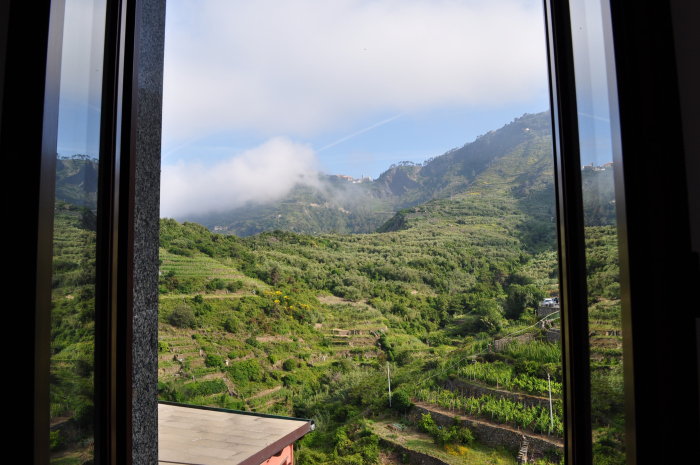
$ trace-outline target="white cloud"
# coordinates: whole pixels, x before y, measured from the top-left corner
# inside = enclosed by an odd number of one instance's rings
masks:
[[[175,217],[194,212],[217,211],[239,207],[249,202],[265,203],[276,200],[284,196],[299,182],[313,185],[317,181],[315,152],[307,145],[294,143],[285,138],[276,137],[255,148],[251,149],[215,166],[207,167],[197,164],[181,162],[175,165],[163,166],[161,188],[161,217]]]
[[[224,131],[247,131],[267,138],[282,133],[304,138],[330,128],[350,128],[354,119],[373,114],[408,113],[454,105],[497,105],[531,101],[540,96],[547,85],[544,36],[541,2],[535,0],[441,1],[390,0],[382,1],[342,0],[324,1],[304,0],[292,1],[266,0],[195,0],[168,2],[164,94],[164,141],[167,145]]]

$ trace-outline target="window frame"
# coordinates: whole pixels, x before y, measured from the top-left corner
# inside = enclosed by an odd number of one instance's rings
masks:
[[[658,408],[662,392],[671,392],[684,402],[684,409],[692,418],[699,414],[697,329],[700,309],[689,291],[700,282],[698,258],[691,250],[683,137],[670,0],[641,5],[633,0],[609,0],[619,107],[620,147],[632,157],[614,159],[619,238],[627,434],[627,463],[652,463],[684,458],[700,435],[700,422],[692,422],[681,430],[662,427],[673,418],[671,409]],[[32,451],[34,463],[48,463],[48,385],[51,270],[58,86],[60,59],[55,34],[64,0],[26,2],[3,0],[0,4],[0,77],[1,91],[0,150],[4,162],[6,199],[21,198],[7,206],[6,213],[25,229],[13,239],[13,249],[22,250],[26,259],[14,265],[6,281],[15,294],[32,296],[21,311],[11,313],[7,327],[15,329],[29,348],[32,362],[19,366],[17,376],[33,382],[31,414],[23,415],[16,431],[21,449]],[[96,329],[96,462],[101,463],[130,463],[135,460],[134,437],[146,435],[158,426],[133,414],[135,406],[134,382],[139,375],[134,364],[134,283],[137,191],[136,160],[138,132],[161,129],[138,126],[139,88],[142,62],[159,58],[139,56],[143,11],[165,0],[108,0],[101,139],[99,219],[97,316]],[[592,464],[585,262],[572,47],[567,0],[543,0],[544,4],[553,127],[562,308],[562,333],[567,464]],[[675,295],[674,334],[659,332],[656,316],[664,303],[663,292],[654,289],[675,286],[688,291]],[[645,363],[663,363],[675,370],[673,379],[645,377]],[[668,180],[653,197],[647,191],[660,175]],[[649,209],[662,215],[664,223],[647,221]],[[660,166],[648,166],[662,150],[665,158]],[[645,117],[651,111],[657,118]]]

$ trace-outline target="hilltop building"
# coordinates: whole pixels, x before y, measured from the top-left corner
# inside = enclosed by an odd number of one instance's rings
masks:
[[[350,176],[344,175],[331,175],[330,177],[333,179],[343,180],[351,182],[354,179]]]
[[[594,166],[593,162],[592,161],[590,165],[583,165],[581,170],[585,172],[590,171],[604,171],[607,169],[612,169],[613,167],[613,162],[608,162],[601,166]]]

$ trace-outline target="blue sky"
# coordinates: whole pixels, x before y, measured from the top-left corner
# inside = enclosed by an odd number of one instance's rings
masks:
[[[353,126],[339,130],[328,130],[311,138],[298,140],[310,144],[315,150],[319,170],[329,174],[343,174],[355,177],[366,176],[376,178],[392,164],[400,161],[409,160],[418,163],[474,140],[477,136],[501,127],[524,113],[534,113],[548,109],[548,102],[545,96],[538,107],[531,104],[506,105],[496,108],[442,108],[415,114],[406,113],[388,114],[379,113],[357,120]],[[269,138],[244,132],[231,131],[212,135],[205,138],[186,141],[175,147],[163,147],[164,165],[172,164],[174,160],[190,160],[206,165],[216,164],[249,148],[259,146]]]
[[[251,199],[275,200],[285,195],[297,182],[311,182],[317,172],[376,177],[393,163],[408,160],[418,163],[465,143],[522,115],[549,109],[542,4],[537,0],[336,0],[327,3],[313,0],[174,0],[167,3],[162,148],[162,212],[166,216],[206,209],[229,209]],[[105,0],[67,0],[62,72],[58,148],[59,155],[82,153],[97,157],[99,139],[102,30]],[[578,2],[572,14],[575,43],[587,46],[575,51],[582,163],[599,165],[611,160],[610,125],[601,26],[598,2]]]
[[[283,196],[301,177],[313,172],[376,177],[393,163],[405,160],[420,162],[463,144],[524,114],[548,110],[547,70],[542,7],[540,0],[335,0],[329,3],[310,0],[239,0],[180,0],[167,3],[162,154],[163,158],[162,209],[165,216],[216,204],[221,208],[234,207],[253,190],[267,197]],[[271,172],[276,174],[275,182],[270,182]]]
[[[61,86],[60,90],[58,140],[57,150],[60,156],[70,156],[76,154],[86,154],[97,159],[99,150],[99,136],[103,56],[104,28],[106,9],[106,0],[67,0],[65,4],[65,20],[61,69]]]
[[[601,1],[587,1],[585,2],[573,2],[571,12],[574,50],[575,76],[577,91],[577,103],[580,143],[580,155],[582,164],[586,165],[592,163],[597,166],[612,161],[612,148],[609,97],[607,81],[608,75],[605,57],[605,37],[603,29]]]

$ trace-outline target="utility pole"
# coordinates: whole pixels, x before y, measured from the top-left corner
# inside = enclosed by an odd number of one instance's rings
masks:
[[[549,373],[548,374],[549,397],[550,417],[551,426],[550,427],[550,433],[553,429],[553,414],[552,407],[551,388],[551,381]]]
[[[391,395],[390,380],[389,361],[387,361],[387,367],[388,385],[389,399],[390,409],[391,407]]]

